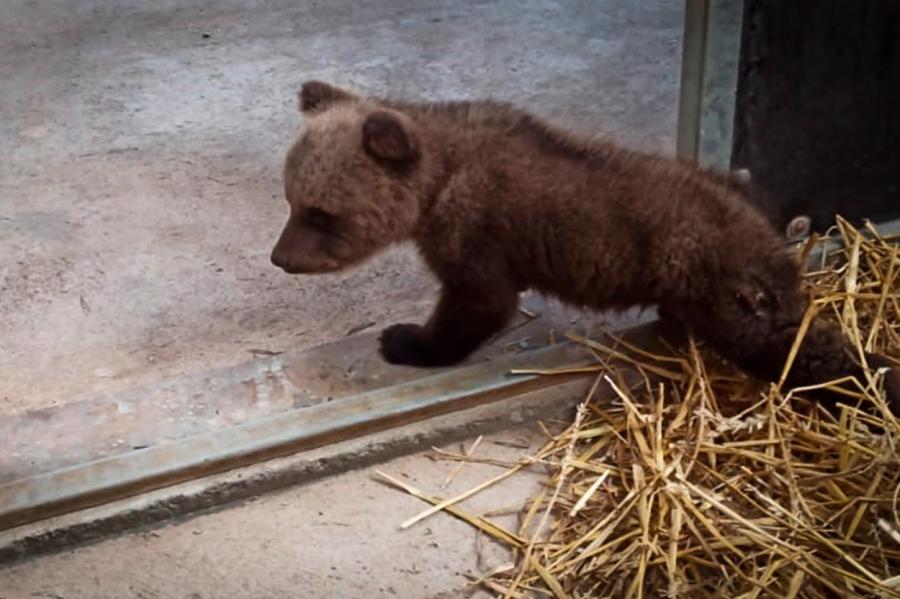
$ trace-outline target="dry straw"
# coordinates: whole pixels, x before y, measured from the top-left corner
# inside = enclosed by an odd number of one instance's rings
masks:
[[[415,522],[440,509],[458,516],[511,549],[513,560],[477,581],[485,589],[501,597],[723,597],[752,599],[759,597],[900,597],[900,456],[900,425],[884,403],[880,372],[867,371],[866,380],[833,382],[829,387],[843,390],[846,400],[835,414],[809,400],[806,390],[762,387],[693,345],[670,355],[655,355],[618,340],[605,344],[573,336],[597,356],[596,381],[571,425],[550,438],[540,451],[479,486],[448,500],[428,496],[384,474],[385,480],[433,504],[433,508],[406,522]],[[880,235],[870,224],[860,231],[841,219],[826,239],[810,239],[797,254],[802,264],[813,264],[807,277],[815,297],[809,312],[838,322],[857,349],[900,355],[900,251],[895,240]],[[456,503],[521,470],[537,466],[549,471],[542,491],[523,503],[518,531],[505,530],[485,517],[466,514]],[[437,458],[478,462],[471,453],[438,452]],[[602,395],[613,401],[594,401]]]

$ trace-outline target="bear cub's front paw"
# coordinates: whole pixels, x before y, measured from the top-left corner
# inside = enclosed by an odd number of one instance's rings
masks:
[[[385,328],[380,337],[380,351],[384,359],[389,363],[416,366],[430,366],[433,361],[423,338],[423,329],[420,325],[412,324],[398,324]]]

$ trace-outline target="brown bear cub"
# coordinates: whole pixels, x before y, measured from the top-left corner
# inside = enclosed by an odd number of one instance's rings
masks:
[[[382,356],[391,363],[424,366],[450,365],[462,360],[506,325],[516,311],[520,291],[532,288],[578,306],[596,309],[622,309],[637,305],[657,305],[662,315],[677,322],[749,373],[771,380],[778,378],[807,306],[795,263],[785,250],[785,242],[759,210],[748,201],[741,182],[670,159],[644,154],[570,134],[510,105],[492,102],[410,103],[366,98],[319,81],[304,83],[299,102],[306,119],[304,130],[287,155],[283,178],[291,215],[272,253],[272,262],[290,273],[326,273],[355,265],[395,242],[412,239],[443,285],[438,305],[425,325],[399,324],[387,328],[380,338]],[[812,326],[790,372],[790,385],[816,384],[850,374],[864,378],[839,330],[822,324]],[[892,395],[900,385],[896,368],[887,376]],[[871,356],[878,367],[891,365],[884,357]]]

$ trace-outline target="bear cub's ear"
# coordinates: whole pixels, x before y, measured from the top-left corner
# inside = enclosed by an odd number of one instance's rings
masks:
[[[305,114],[314,114],[325,110],[335,103],[345,101],[353,101],[359,98],[356,94],[333,85],[321,81],[311,80],[304,83],[299,94],[299,103],[300,111]]]
[[[363,124],[362,134],[364,150],[377,159],[400,164],[407,164],[414,161],[419,157],[420,151],[419,144],[412,126],[405,117],[387,110],[379,110],[368,115]]]

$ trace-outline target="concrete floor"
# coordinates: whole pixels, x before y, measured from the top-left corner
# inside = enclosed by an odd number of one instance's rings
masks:
[[[606,131],[626,142],[649,149],[672,149],[681,18],[679,2],[575,1],[422,2],[417,0],[303,2],[90,0],[8,1],[0,9],[0,235],[0,413],[56,405],[69,399],[247,359],[250,348],[277,349],[316,345],[369,321],[381,326],[401,318],[426,315],[431,281],[409,248],[392,251],[351,274],[313,278],[290,278],[269,265],[268,252],[287,211],[281,195],[280,161],[298,123],[295,94],[304,78],[318,77],[374,92],[429,98],[492,96],[512,100],[589,131]]]
[[[369,321],[380,327],[402,318],[422,318],[428,311],[433,283],[410,248],[397,248],[352,273],[316,278],[289,278],[269,265],[267,253],[285,215],[279,163],[298,122],[294,96],[304,78],[321,78],[376,93],[426,98],[491,96],[515,101],[585,131],[606,133],[633,146],[670,152],[673,148],[682,13],[679,2],[470,0],[353,2],[162,0],[5,1],[0,7],[0,255],[0,415],[56,405],[78,398],[246,360],[251,349],[276,350],[316,345]],[[362,471],[143,535],[138,534],[0,571],[0,596],[92,597],[381,596],[430,596],[459,587],[462,578],[439,572],[465,570],[473,558],[470,531],[440,516],[431,521],[437,547],[391,532],[402,516],[422,506],[370,482]],[[351,526],[327,527],[311,515],[332,510]],[[419,455],[399,463],[423,476],[434,466]],[[339,568],[340,581],[328,578],[331,565]],[[414,562],[426,575],[409,574]],[[383,543],[397,543],[387,554]]]
[[[176,598],[180,599],[269,598],[411,599],[463,597],[473,577],[510,560],[507,550],[495,542],[477,536],[473,527],[441,513],[403,531],[399,524],[430,505],[375,480],[371,468],[342,474],[315,484],[296,487],[214,513],[23,563],[0,571],[0,599],[38,597],[70,599]],[[439,488],[456,464],[415,455],[395,459],[377,468],[424,491],[445,497],[462,492],[504,471],[496,466],[467,463],[445,491]],[[468,500],[460,507],[473,514],[518,507],[538,489],[540,470],[517,476]],[[475,455],[515,460],[525,452],[533,452],[544,443],[533,427],[487,437],[482,441]],[[518,530],[515,515],[492,518],[512,531]],[[455,445],[445,448],[457,452],[462,448]]]

